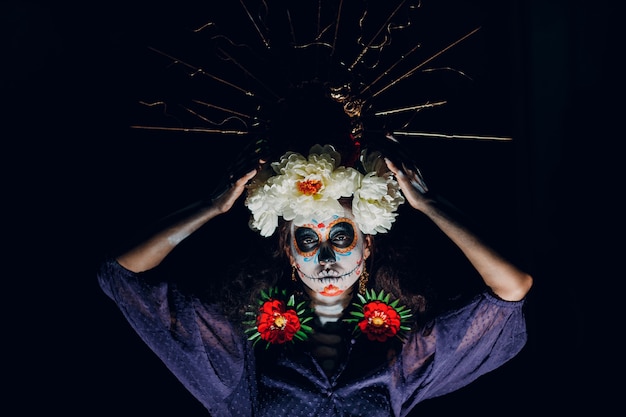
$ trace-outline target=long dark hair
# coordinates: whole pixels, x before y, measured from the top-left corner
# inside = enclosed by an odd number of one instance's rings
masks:
[[[287,289],[288,293],[293,293],[305,299],[307,294],[302,290],[302,284],[299,279],[292,280],[292,270],[287,256],[290,246],[290,223],[281,219],[276,233],[267,240],[268,245],[264,249],[259,248],[232,266],[227,280],[219,290],[215,289],[211,292],[219,295],[215,301],[220,303],[226,315],[234,322],[241,322],[248,319],[245,313],[255,306],[262,290],[266,290],[273,286]],[[416,265],[414,252],[409,247],[397,248],[383,236],[372,236],[371,254],[365,265],[370,274],[367,287],[378,292],[382,289],[413,311],[413,327],[423,326],[429,319],[429,301],[430,288],[428,276],[422,276]]]

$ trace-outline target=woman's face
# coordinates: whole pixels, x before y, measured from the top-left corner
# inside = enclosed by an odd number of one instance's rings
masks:
[[[323,220],[311,219],[310,223],[298,226],[291,224],[291,258],[304,285],[317,296],[327,297],[329,302],[333,297],[338,297],[352,287],[357,281],[362,272],[365,259],[369,256],[370,250],[369,241],[358,228],[350,211],[347,209],[342,212]]]

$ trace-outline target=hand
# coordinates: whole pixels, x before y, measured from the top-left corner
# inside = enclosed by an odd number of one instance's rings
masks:
[[[247,173],[245,175],[238,179],[219,195],[212,199],[213,205],[220,213],[225,213],[230,209],[238,198],[242,195],[246,188],[246,184],[257,174],[259,168],[255,168]],[[260,161],[262,164],[264,161]]]
[[[244,190],[236,187],[240,180],[247,178],[243,185],[253,177],[259,171],[264,163],[269,151],[267,141],[260,139],[245,145],[234,159],[227,170],[227,174],[210,195],[209,199],[215,205],[225,200],[222,197],[233,192],[238,193],[226,208],[226,212],[241,194]]]
[[[410,205],[417,210],[424,211],[424,209],[430,199],[425,196],[428,191],[428,188],[425,183],[418,168],[414,166],[410,169],[402,162],[402,169],[399,168],[387,158],[385,158],[386,165],[396,178],[405,198]]]

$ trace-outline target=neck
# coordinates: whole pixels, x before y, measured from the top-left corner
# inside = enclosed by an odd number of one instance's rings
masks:
[[[339,320],[343,314],[344,310],[348,307],[352,299],[352,289],[349,290],[336,297],[328,297],[319,295],[319,294],[308,291],[311,299],[310,305],[319,319],[322,325],[323,325],[329,322],[335,322]]]

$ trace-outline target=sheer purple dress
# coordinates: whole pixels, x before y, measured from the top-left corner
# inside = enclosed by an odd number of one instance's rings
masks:
[[[243,416],[367,416],[372,417],[405,416],[421,401],[443,395],[458,389],[500,366],[518,354],[526,342],[527,336],[523,309],[524,301],[515,302],[503,301],[486,292],[477,296],[460,308],[442,315],[434,320],[428,331],[413,331],[396,354],[389,355],[389,348],[384,343],[370,342],[364,337],[345,337],[346,359],[332,375],[328,375],[307,349],[297,344],[277,350],[253,347],[239,327],[227,321],[218,308],[180,290],[174,284],[149,280],[123,268],[114,260],[107,260],[98,272],[99,284],[105,293],[115,302],[130,325],[188,390],[202,403],[212,417]]]

